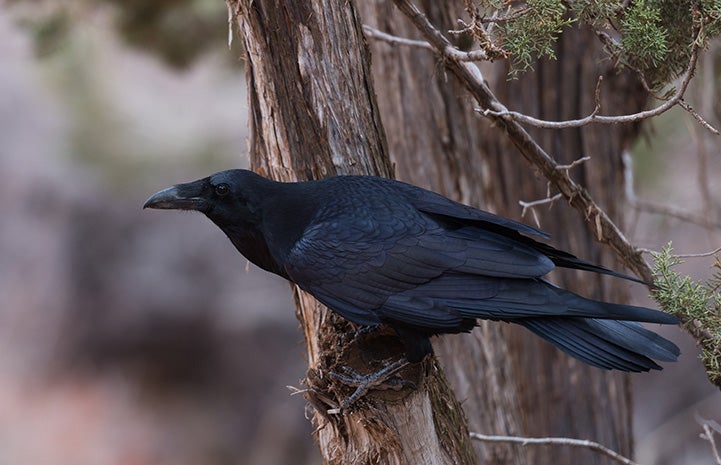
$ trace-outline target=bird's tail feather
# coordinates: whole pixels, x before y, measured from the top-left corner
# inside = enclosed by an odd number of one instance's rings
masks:
[[[637,372],[662,368],[653,360],[664,361],[675,361],[681,352],[676,345],[651,331],[644,328],[638,323],[630,321],[604,320],[589,318],[573,318],[542,317],[514,320],[566,353],[588,364],[601,368]]]
[[[444,298],[444,302],[447,306],[456,310],[465,318],[486,318],[510,321],[518,319],[548,316],[609,319],[667,324],[678,324],[678,318],[668,313],[644,307],[610,303],[586,298],[557,286],[543,279],[529,280],[517,280],[471,276],[460,278],[449,276],[444,280],[438,279],[432,284],[435,295]],[[446,288],[455,291],[458,287],[451,287],[446,281],[455,285],[462,284],[468,289],[461,299],[456,296],[445,298]]]

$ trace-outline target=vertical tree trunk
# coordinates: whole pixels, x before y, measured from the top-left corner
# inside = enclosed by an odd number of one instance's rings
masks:
[[[436,58],[426,50],[403,48],[375,41],[371,44],[376,90],[391,153],[399,178],[427,187],[461,201],[519,219],[518,200],[538,200],[547,196],[547,182],[538,178],[503,134],[473,113],[474,102]],[[444,337],[434,344],[459,398],[463,399],[471,429],[490,434],[579,437],[597,440],[627,455],[632,452],[631,410],[627,376],[588,367],[564,355],[527,331],[510,325],[485,322],[469,336]],[[564,33],[557,50],[558,61],[536,63],[536,71],[509,82],[505,66],[484,65],[484,74],[502,102],[512,109],[547,119],[569,119],[588,114],[594,107],[593,92],[599,75],[604,74],[603,109],[620,113],[639,111],[643,104],[643,90],[631,84],[627,75],[614,75],[609,63],[603,61],[599,43],[589,31],[571,30]],[[632,133],[618,126],[595,126],[561,131],[541,130],[531,131],[542,146],[564,164],[586,155],[593,158],[572,171],[618,224],[622,219],[623,176],[620,156]],[[613,266],[610,253],[600,248],[577,213],[560,202],[549,210],[543,207],[538,211],[542,227],[552,233],[554,245],[573,251],[589,260]],[[481,463],[510,464],[602,463],[607,460],[582,449],[560,448],[520,448],[516,446],[476,444]],[[413,27],[388,1],[370,0],[359,3],[364,22],[393,35],[420,39]],[[623,302],[627,284],[619,280],[609,280],[586,272],[553,276],[556,281],[591,297]],[[457,27],[456,20],[464,15],[459,3],[424,0],[420,8],[442,32]]]
[[[354,1],[316,0],[227,0],[244,39],[251,117],[250,157],[252,169],[273,178],[286,181],[321,177],[336,174],[371,174],[389,176],[391,172],[371,78],[368,55]],[[352,329],[349,324],[324,308],[308,295],[294,287],[299,319],[305,333],[309,368],[307,397],[314,409],[312,420],[325,463],[440,464],[471,464],[475,459],[462,410],[434,360],[406,372],[403,376],[416,380],[417,388],[378,394],[377,401],[371,395],[350,412],[342,415],[326,415],[329,405],[349,395],[348,389],[329,378],[328,371],[344,364],[367,372],[372,362],[363,360],[366,356],[378,359],[399,355],[400,346],[394,338],[376,334],[347,343],[345,335]]]

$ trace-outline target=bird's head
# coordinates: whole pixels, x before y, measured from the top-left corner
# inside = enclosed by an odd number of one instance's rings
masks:
[[[243,255],[261,268],[285,277],[285,272],[270,252],[263,228],[263,212],[268,200],[272,198],[279,184],[246,170],[230,170],[217,173],[199,180],[170,187],[154,194],[144,203],[144,208],[163,209],[193,210],[202,212],[220,228]]]
[[[269,181],[247,170],[230,170],[216,173],[208,177],[191,182],[175,185],[154,194],[145,203],[143,208],[162,209],[191,210],[202,212],[229,235],[235,230],[240,228],[245,229],[252,225],[258,224],[262,199],[263,185]]]

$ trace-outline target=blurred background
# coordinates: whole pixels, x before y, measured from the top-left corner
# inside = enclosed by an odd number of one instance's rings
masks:
[[[299,387],[304,373],[303,345],[290,298],[288,284],[248,264],[203,216],[140,210],[145,199],[158,189],[224,169],[246,166],[247,108],[239,39],[229,48],[225,2],[214,0],[89,0],[59,1],[17,0],[0,5],[0,464],[66,465],[225,464],[320,464],[302,396],[291,396],[287,385]],[[712,137],[683,112],[671,111],[647,126],[646,135],[633,150],[636,197],[677,207],[705,225],[649,212],[648,206],[635,210],[627,231],[637,245],[658,250],[671,239],[678,253],[706,252],[721,246],[719,199],[721,167],[720,139]],[[634,376],[637,461],[646,464],[702,464],[714,460],[695,415],[721,422],[721,395],[706,379],[692,340],[675,327],[664,334],[682,347],[682,359],[661,372]],[[689,98],[712,123],[718,121],[716,77],[717,46],[705,56]],[[699,280],[711,276],[714,257],[691,258],[679,269]],[[642,286],[632,286],[637,304],[651,305]]]

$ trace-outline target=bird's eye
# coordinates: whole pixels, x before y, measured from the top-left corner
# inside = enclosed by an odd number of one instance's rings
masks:
[[[227,195],[230,191],[229,187],[226,183],[222,183],[215,186],[215,192],[218,196],[222,197]]]

